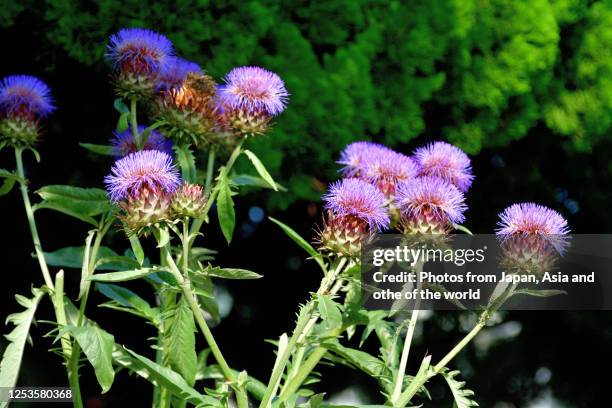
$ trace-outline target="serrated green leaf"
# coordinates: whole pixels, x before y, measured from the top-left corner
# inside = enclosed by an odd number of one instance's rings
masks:
[[[322,255],[315,250],[310,244],[295,231],[290,227],[278,220],[272,217],[268,217],[271,221],[278,225],[289,238],[290,238],[310,255],[319,265],[325,271],[325,267]]]
[[[278,189],[275,182],[263,164],[255,154],[249,150],[244,150],[243,153],[246,154],[258,173],[262,178],[265,181],[269,184],[273,190],[278,191]]]
[[[318,309],[322,320],[325,322],[328,329],[340,326],[342,323],[342,315],[340,310],[338,306],[334,301],[329,295],[318,295]]]
[[[80,146],[87,150],[97,154],[108,156],[114,156],[113,149],[114,151],[113,146],[109,145],[105,145],[86,143],[79,143]]]
[[[9,334],[5,336],[9,342],[4,351],[0,365],[0,387],[14,388],[17,382],[26,342],[28,340],[30,327],[34,319],[34,315],[37,307],[44,293],[42,289],[36,288],[32,288],[32,298],[27,298],[20,295],[16,295],[17,302],[26,310],[9,315],[6,320],[6,324],[11,323],[15,325],[13,329]]]
[[[229,244],[231,241],[235,225],[235,215],[234,204],[231,195],[231,190],[227,178],[224,177],[219,180],[219,191],[217,201],[217,211],[219,223],[224,236]]]
[[[95,374],[102,389],[102,393],[106,393],[110,388],[113,382],[115,374],[112,363],[113,359],[112,354],[115,344],[113,336],[99,327],[94,325],[86,325],[82,326],[64,326],[61,330],[67,330],[76,340],[94,369]]]
[[[211,397],[198,393],[194,388],[190,387],[180,374],[167,367],[161,366],[153,361],[130,350],[124,347],[117,346],[113,354],[114,359],[117,364],[124,367],[149,381],[157,386],[166,388],[171,393],[179,398],[197,406],[208,407],[220,407],[221,405],[219,401]]]
[[[48,265],[52,266],[77,269],[82,267],[83,259],[84,247],[65,247],[52,252],[45,252],[45,259]],[[97,258],[97,269],[102,270],[118,270],[114,267],[122,265],[124,270],[133,267],[137,262],[129,258],[119,256],[113,249],[103,246],[101,246],[98,251]],[[110,260],[111,259],[114,259],[114,265]],[[104,259],[108,259],[108,261],[101,261]]]
[[[185,299],[181,298],[173,312],[168,318],[171,319],[165,344],[167,345],[168,351],[168,360],[171,368],[175,371],[181,374],[186,381],[190,386],[194,386],[197,366],[197,356],[195,348],[195,322],[190,308]]]
[[[264,276],[248,270],[235,268],[227,268],[215,267],[209,266],[201,272],[209,276],[227,279],[245,280],[250,279],[258,279]]]
[[[175,145],[174,149],[179,166],[181,170],[182,179],[191,183],[195,183],[197,176],[195,162],[195,158],[191,150],[188,145]]]
[[[458,408],[465,408],[476,407],[479,405],[472,398],[474,395],[474,391],[464,388],[466,382],[462,381],[459,381],[455,378],[461,373],[457,370],[448,372],[446,369],[440,372],[445,379],[453,395],[455,403]]]
[[[237,186],[247,186],[258,187],[262,188],[273,189],[273,187],[266,181],[262,178],[248,174],[239,174],[231,177],[231,184]],[[282,191],[284,192],[288,191],[287,188],[281,185],[277,182],[275,182],[275,187],[276,185],[278,191]]]
[[[5,195],[9,193],[13,188],[16,182],[17,181],[13,178],[6,178],[0,187],[0,197]]]
[[[62,185],[50,185],[42,188],[35,192],[44,200],[33,207],[37,209],[47,208],[55,210],[96,225],[96,223],[93,217],[111,210],[111,205],[108,199],[106,191],[95,188],[85,188]]]
[[[160,271],[160,269],[156,267],[151,267],[149,268],[141,268],[132,270],[115,272],[106,273],[93,275],[88,278],[90,281],[105,282],[120,282],[133,280],[137,279],[142,278],[153,273]]]
[[[96,289],[105,296],[123,306],[134,309],[137,314],[153,322],[157,320],[159,316],[159,310],[151,307],[148,302],[130,290],[115,284],[97,283],[96,285]]]
[[[341,358],[340,362],[346,365],[355,367],[367,374],[373,377],[379,377],[384,367],[384,362],[381,360],[363,351],[342,346],[340,343],[334,340],[335,341],[328,341],[320,344]]]

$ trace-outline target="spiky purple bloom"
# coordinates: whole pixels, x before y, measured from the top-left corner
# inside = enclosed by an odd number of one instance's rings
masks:
[[[374,184],[377,187],[387,196],[393,196],[398,185],[416,177],[418,168],[411,158],[400,153],[390,150],[382,150],[373,155],[365,158],[364,163],[364,169],[362,177]]]
[[[172,193],[181,183],[178,168],[172,163],[172,157],[166,153],[154,150],[143,150],[131,154],[115,162],[111,169],[111,173],[105,177],[104,181],[111,200],[115,202],[118,202],[130,197],[135,197],[141,195],[144,190],[155,192],[162,194]]]
[[[366,165],[370,158],[378,157],[392,150],[380,144],[366,141],[358,141],[347,145],[340,155],[340,159],[337,163],[344,165],[341,171],[345,177],[359,177],[365,174]]]
[[[116,70],[136,74],[156,74],[169,57],[174,54],[173,46],[170,40],[163,35],[151,30],[138,28],[129,28],[121,30],[110,37],[107,56]]]
[[[331,185],[329,191],[322,199],[326,202],[325,208],[331,211],[334,216],[341,217],[353,217],[365,222],[372,231],[379,231],[388,228],[390,223],[389,214],[385,206],[386,198],[379,190],[370,184],[362,180],[354,178],[350,178],[341,180]]]
[[[289,95],[281,78],[276,74],[259,67],[250,66],[246,66],[232,69],[224,79],[226,84],[219,88],[219,97],[222,104],[232,109],[245,111],[254,115],[263,112],[271,116],[275,116],[281,113],[285,109]]]
[[[51,96],[50,88],[42,81],[36,77],[25,75],[12,75],[4,78],[0,84],[0,112],[2,116],[9,117],[24,117],[22,118],[33,120],[39,117],[45,117],[55,110]]]
[[[136,145],[133,135],[132,129],[129,127],[125,132],[113,132],[113,137],[111,140],[111,144],[113,147],[112,153],[116,156],[126,156],[139,150]],[[163,152],[169,155],[173,155],[172,142],[165,138],[158,131],[154,130],[149,133],[149,134],[142,150],[155,150]],[[141,135],[146,128],[140,125],[139,125],[138,127],[138,131]]]
[[[198,64],[178,57],[168,57],[166,63],[161,68],[158,77],[158,89],[161,90],[168,91],[172,89],[178,89],[182,87],[189,74],[201,74],[202,70]]]
[[[499,237],[511,234],[526,234],[549,235],[567,235],[570,231],[567,222],[560,213],[552,209],[535,203],[529,202],[525,203],[512,204],[499,214],[500,219],[496,233]]]
[[[469,189],[474,178],[472,171],[470,159],[462,150],[448,143],[439,141],[417,149],[414,153],[413,157],[419,168],[419,175],[424,176],[431,176],[441,178],[455,185],[460,191],[465,192]]]
[[[399,185],[395,197],[395,204],[399,211],[403,226],[407,232],[440,233],[447,231],[451,223],[460,223],[465,220],[464,213],[467,208],[463,193],[447,181],[437,177],[424,176],[413,179]]]

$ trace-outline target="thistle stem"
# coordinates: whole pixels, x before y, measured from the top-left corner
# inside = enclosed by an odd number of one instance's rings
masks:
[[[417,299],[414,307],[412,311],[405,339],[401,357],[394,388],[390,401],[394,405],[401,396],[407,364],[412,341],[419,314],[420,303],[420,299]],[[415,269],[415,273],[418,277],[422,269],[422,265],[420,263]],[[421,283],[419,279],[417,286],[417,291],[421,290]]]
[[[215,359],[227,381],[236,382],[236,377],[224,358],[218,345],[206,321],[195,296],[191,288],[190,281],[184,278],[173,259],[169,251],[166,251],[166,262],[177,281],[180,285],[183,293],[193,313],[197,323],[208,344]],[[236,387],[236,397],[239,408],[248,408],[248,397],[244,388],[240,387]],[[184,237],[184,241],[188,241],[188,237]]]
[[[216,146],[211,144],[208,154],[207,166],[205,184],[205,193],[208,197],[210,194],[212,186],[212,180],[214,169],[216,150]]]
[[[268,408],[275,393],[276,389],[290,357],[298,342],[302,338],[305,331],[315,317],[313,315],[315,308],[315,299],[311,299],[305,307],[305,311],[301,313],[291,337],[282,355],[278,357],[278,362],[275,366],[268,383],[266,390],[259,407],[262,408]],[[324,277],[316,294],[321,295],[327,293],[345,265],[346,265],[347,259],[343,257],[337,260],[333,266],[333,271]]]
[[[134,95],[130,101],[130,125],[135,143],[138,150],[142,149],[142,143],[139,131],[138,132],[137,115],[137,99]]]
[[[50,295],[54,309],[56,320],[60,326],[66,324],[66,319],[63,301],[63,271],[60,271],[57,276],[57,282],[61,284],[61,288],[56,288],[51,277],[45,258],[38,232],[31,203],[29,197],[22,158],[23,148],[16,148],[15,153],[17,172],[19,179],[20,188],[28,222],[38,262],[46,285],[50,291]],[[69,366],[72,350],[71,341],[67,334],[61,337],[62,350],[66,365],[68,378],[70,386],[73,391],[73,403],[75,407],[82,408],[83,406],[78,378],[78,374],[74,375]]]
[[[404,407],[405,405],[409,403],[420,387],[424,385],[426,381],[433,376],[440,373],[453,358],[456,357],[459,352],[484,328],[490,316],[490,310],[485,310],[481,315],[478,322],[474,328],[452,349],[433,367],[433,373],[423,377],[417,384],[411,384],[410,388],[413,392],[402,394],[398,401],[394,406]]]
[[[482,330],[485,326],[489,318],[489,312],[485,310],[481,315],[477,324],[456,346],[452,349],[435,365],[434,370],[438,374],[460,351]]]
[[[45,283],[47,287],[53,290],[54,286],[44,255],[33,213],[32,206],[29,197],[22,158],[23,149],[19,148],[15,148],[15,153],[17,173],[20,178],[19,183],[31,234],[36,254]]]

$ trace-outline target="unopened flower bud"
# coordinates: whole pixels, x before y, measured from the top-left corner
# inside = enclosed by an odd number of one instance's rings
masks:
[[[185,217],[198,218],[202,216],[207,202],[207,198],[201,185],[184,182],[174,193],[171,206],[173,211],[177,217]]]

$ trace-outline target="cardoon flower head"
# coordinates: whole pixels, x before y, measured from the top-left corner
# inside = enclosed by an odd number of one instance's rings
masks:
[[[415,178],[417,174],[417,168],[412,159],[404,155],[391,150],[386,151],[382,150],[373,155],[364,159],[365,164],[363,177],[378,187],[386,196],[393,196],[396,191],[396,187],[401,183]]]
[[[104,179],[111,201],[118,202],[131,197],[138,197],[145,190],[154,194],[171,193],[180,185],[180,180],[179,173],[169,154],[155,150],[145,150],[132,153],[125,157],[116,161],[111,169],[111,173]]]
[[[162,129],[166,135],[178,143],[194,143],[197,147],[210,143],[211,135],[217,132],[222,125],[221,116],[215,102],[215,98],[217,86],[211,77],[202,73],[188,72],[180,87],[173,87],[162,89],[156,99],[156,116],[168,124]]]
[[[499,214],[500,220],[498,223],[497,235],[502,236],[510,234],[527,234],[550,235],[566,235],[570,231],[566,220],[556,211],[544,206],[533,203],[519,203],[507,207],[503,212]]]
[[[462,150],[450,144],[443,142],[435,142],[424,147],[418,148],[414,153],[413,157],[419,168],[419,175],[424,176],[431,176],[441,178],[455,185],[460,191],[465,192],[469,189],[474,178],[472,172],[470,159]]]
[[[0,83],[0,137],[13,146],[31,146],[38,138],[40,132],[39,119],[47,116],[55,110],[49,87],[42,81],[36,77],[24,75],[11,75],[3,79]]]
[[[124,157],[139,150],[136,145],[133,134],[132,129],[130,128],[122,132],[113,132],[113,137],[111,140],[111,145],[113,146],[112,153],[116,156]],[[149,134],[142,150],[155,150],[163,152],[169,155],[173,155],[172,143],[161,135],[158,131],[152,130]],[[138,131],[141,135],[146,128],[140,125],[138,127]]]
[[[149,95],[153,92],[156,79],[161,69],[167,61],[174,53],[172,43],[164,36],[151,30],[136,28],[130,28],[121,30],[110,37],[107,56],[112,63],[116,76],[116,85],[119,96],[126,97]]]
[[[225,78],[225,84],[219,88],[219,103],[222,107],[228,121],[233,128],[244,134],[259,134],[265,131],[271,118],[278,115],[285,109],[289,95],[281,78],[276,74],[259,67],[239,67],[232,70]]]
[[[198,218],[202,215],[207,203],[207,197],[202,186],[201,185],[184,182],[176,191],[173,196],[172,203],[172,209],[178,217],[185,217]]]
[[[400,214],[400,227],[405,235],[417,233],[426,234],[445,234],[449,232],[453,224],[463,222],[465,218],[463,214],[467,207],[464,202],[464,195],[455,186],[440,178],[424,176],[413,179],[399,185],[395,198],[395,204]]]
[[[347,145],[340,155],[340,159],[337,163],[344,165],[341,171],[345,177],[362,177],[365,173],[366,165],[370,158],[378,157],[388,153],[392,150],[380,144],[364,141],[358,141]]]
[[[500,263],[503,268],[520,273],[531,273],[540,274],[551,269],[558,256],[563,254],[569,244],[567,235],[570,231],[566,220],[556,211],[544,206],[533,203],[520,203],[511,205],[499,214],[500,219],[496,233],[501,243],[502,255]]]
[[[160,69],[158,77],[158,89],[168,91],[172,89],[180,89],[183,85],[189,74],[201,74],[202,70],[198,64],[178,57],[168,57],[167,61]]]
[[[359,255],[361,244],[372,234],[388,228],[390,221],[388,212],[385,206],[386,197],[376,188],[365,181],[354,178],[342,180],[332,185],[328,193],[323,198],[327,212],[327,217],[322,230],[319,234],[318,242],[323,250],[341,256],[355,257]]]

